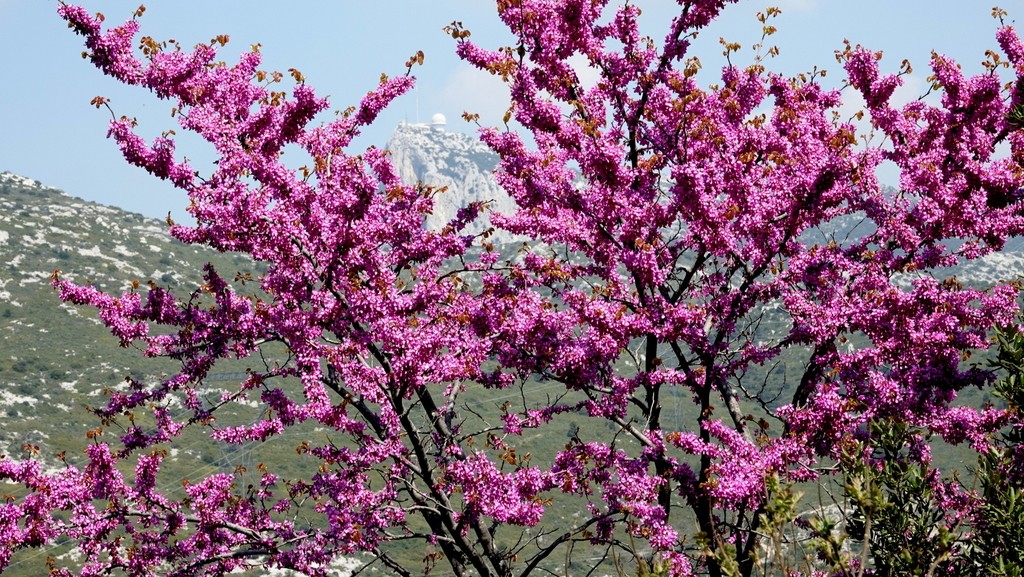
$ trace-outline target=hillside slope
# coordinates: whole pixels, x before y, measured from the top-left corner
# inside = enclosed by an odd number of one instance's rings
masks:
[[[251,261],[239,255],[222,254],[207,248],[185,245],[168,236],[165,223],[141,215],[78,199],[27,178],[0,172],[0,278],[0,419],[0,454],[18,455],[25,444],[38,446],[43,457],[81,444],[86,429],[96,426],[96,420],[84,408],[103,404],[103,390],[123,387],[127,376],[151,382],[175,370],[175,364],[165,360],[144,358],[138,350],[123,349],[90,309],[62,303],[49,282],[56,269],[60,269],[62,277],[90,283],[116,294],[136,281],[144,283],[151,280],[184,296],[199,287],[199,273],[208,261],[227,274],[253,269]]]

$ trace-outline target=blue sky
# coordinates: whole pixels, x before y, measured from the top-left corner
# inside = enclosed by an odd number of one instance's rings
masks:
[[[334,109],[356,103],[382,73],[401,74],[406,57],[422,49],[426,54],[425,66],[417,68],[418,90],[400,99],[358,143],[383,145],[399,121],[427,120],[436,111],[448,116],[450,130],[473,132],[459,117],[464,110],[480,113],[484,123],[498,123],[507,103],[499,82],[461,63],[454,55],[454,43],[441,29],[454,20],[461,20],[479,43],[493,48],[510,42],[488,0],[338,0],[332,1],[198,0],[151,0],[142,21],[142,34],[159,39],[174,38],[186,47],[226,33],[232,40],[222,54],[227,61],[253,43],[262,43],[265,69],[299,68],[320,94],[330,96]],[[124,163],[113,143],[105,138],[109,113],[92,108],[88,102],[97,94],[109,97],[116,114],[138,117],[144,135],[153,136],[177,125],[169,115],[170,103],[158,101],[144,90],[127,89],[108,79],[81,58],[82,43],[56,15],[56,0],[0,0],[0,60],[6,81],[0,93],[0,168],[33,178],[77,196],[160,218],[170,211],[179,219],[184,218],[185,194]],[[783,51],[771,66],[786,74],[807,71],[816,65],[831,71],[830,82],[842,81],[833,54],[845,38],[885,53],[884,68],[895,72],[906,57],[916,68],[899,97],[909,99],[924,93],[931,49],[958,58],[968,72],[979,72],[985,49],[996,48],[993,36],[997,23],[991,16],[991,3],[957,0],[750,0],[731,5],[720,20],[703,34],[693,52],[704,62],[704,82],[713,82],[721,64],[719,36],[748,46],[761,34],[754,14],[772,4],[784,10],[774,24],[780,29],[773,42]],[[644,12],[645,32],[661,38],[677,3],[666,0],[636,0]],[[103,12],[111,24],[128,18],[138,3],[119,0],[80,0],[88,10]],[[184,139],[178,149],[201,167],[210,160],[200,142]],[[1002,0],[1011,18],[1024,18],[1024,0]]]

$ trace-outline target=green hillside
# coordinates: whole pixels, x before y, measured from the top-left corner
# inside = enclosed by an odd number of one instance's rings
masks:
[[[61,269],[61,277],[90,282],[114,293],[150,279],[180,295],[191,293],[200,283],[199,272],[210,261],[227,277],[256,268],[245,257],[182,244],[167,236],[165,222],[78,199],[23,177],[0,172],[0,412],[0,453],[18,457],[28,450],[36,451],[51,467],[60,467],[56,454],[66,450],[68,462],[80,462],[86,432],[98,423],[86,407],[104,404],[104,391],[126,387],[125,377],[155,383],[177,368],[170,361],[144,358],[138,350],[122,349],[91,310],[61,303],[49,282],[55,269]],[[256,470],[258,463],[268,463],[284,477],[300,475],[304,464],[294,449],[304,440],[324,440],[327,432],[299,426],[265,443],[227,447],[209,442],[202,429],[190,432],[173,445],[162,479],[166,488],[218,471]],[[585,441],[615,435],[618,431],[580,415],[569,415],[540,434],[526,434],[517,447],[520,455],[531,453],[543,460],[575,437]],[[969,283],[988,284],[1022,269],[1021,253],[1014,251],[947,273]],[[751,370],[747,383],[764,383],[766,392],[779,393],[778,404],[786,403],[785,390],[798,380],[803,367],[799,357],[789,355],[776,366]],[[66,555],[70,548],[63,546],[19,552],[5,574],[17,577],[40,575],[46,557]],[[677,430],[691,429],[697,415],[687,391],[675,390],[666,401],[665,427]],[[244,377],[244,363],[221,365],[205,384],[204,394],[213,400]],[[485,414],[516,396],[503,391],[470,390],[464,397],[473,411]],[[963,469],[974,457],[965,447],[936,447],[937,465]],[[218,414],[219,424],[254,422],[263,408],[251,400],[229,414]],[[550,383],[539,383],[530,391],[535,397],[510,400],[534,407],[559,391]],[[776,335],[786,329],[785,314],[770,310],[759,330]],[[566,521],[585,504],[562,501],[546,514]],[[965,391],[961,401],[974,405],[991,400],[983,391]],[[422,561],[423,550],[405,550],[399,556],[417,565]],[[515,246],[500,247],[505,257],[514,258]],[[813,488],[808,487],[808,507],[816,505]]]
[[[0,441],[0,451],[15,453],[24,441],[47,441],[40,431],[63,429],[84,418],[82,405],[99,403],[102,389],[119,387],[125,377],[158,378],[175,367],[162,360],[142,358],[138,351],[122,349],[90,310],[62,303],[49,282],[56,268],[64,278],[90,282],[111,292],[129,287],[132,281],[154,281],[186,295],[198,285],[198,273],[208,261],[225,271],[252,269],[246,259],[180,243],[166,235],[166,225],[160,221],[67,196],[59,191],[4,172],[0,176],[0,262],[4,262],[0,278],[0,409],[7,417]]]
[[[98,421],[86,408],[104,405],[104,391],[124,388],[128,377],[154,383],[177,368],[169,360],[144,358],[139,351],[121,348],[92,310],[62,303],[49,283],[56,268],[63,278],[89,282],[114,293],[131,286],[133,279],[142,283],[151,280],[184,295],[198,287],[201,267],[210,261],[221,271],[252,271],[252,263],[243,257],[185,245],[168,236],[165,222],[75,198],[31,180],[8,173],[0,174],[0,284],[0,454],[19,457],[32,449],[52,467],[61,466],[55,455],[64,450],[70,463],[80,462],[87,430],[97,427]],[[185,438],[170,454],[168,477],[187,478],[235,468],[254,459],[251,448],[231,451],[204,442],[202,434]],[[35,576],[45,571],[44,558],[65,553],[66,547],[19,552],[4,575]],[[230,372],[213,375],[209,382],[210,396],[239,376]]]

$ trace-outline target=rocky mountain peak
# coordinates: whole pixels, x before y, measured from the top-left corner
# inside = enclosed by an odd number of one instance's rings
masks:
[[[421,183],[437,187],[448,187],[436,197],[433,213],[427,218],[426,227],[438,231],[455,218],[458,210],[474,201],[490,201],[491,212],[510,213],[516,209],[516,204],[494,179],[493,172],[498,163],[498,156],[475,137],[462,133],[446,130],[444,123],[436,121],[429,125],[404,123],[398,126],[387,145],[400,178],[407,184]],[[486,216],[466,231],[477,235],[490,227],[489,220]],[[498,242],[511,241],[511,235],[497,230],[492,239]]]

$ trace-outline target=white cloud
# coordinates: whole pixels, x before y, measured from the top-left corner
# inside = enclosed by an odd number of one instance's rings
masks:
[[[446,81],[440,92],[440,101],[447,109],[455,112],[456,117],[465,112],[480,114],[480,124],[487,126],[500,125],[503,117],[509,105],[508,89],[499,77],[490,74],[465,63],[461,63]]]
[[[596,85],[600,79],[600,71],[590,66],[588,58],[581,54],[575,54],[568,60],[568,64],[573,67],[579,80],[581,85],[588,90]]]

